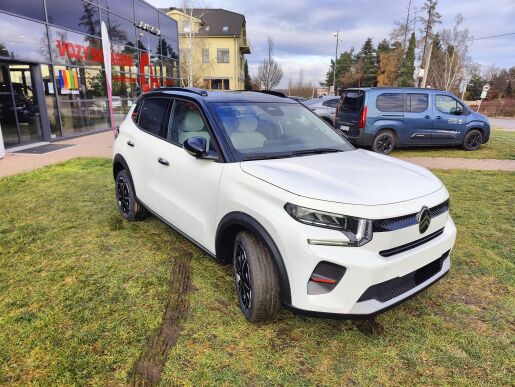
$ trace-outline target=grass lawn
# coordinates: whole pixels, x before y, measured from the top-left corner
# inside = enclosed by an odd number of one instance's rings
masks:
[[[464,158],[487,159],[515,159],[515,132],[511,132],[499,130],[492,130],[489,143],[483,144],[477,151],[466,151],[457,147],[452,148],[446,147],[430,147],[408,148],[398,148],[391,153],[391,156],[406,157],[441,157]]]
[[[238,309],[230,267],[222,267],[154,218],[132,223],[122,221],[115,206],[109,159],[80,159],[0,180],[0,383],[51,385],[122,385],[130,382],[133,369],[150,342],[149,338],[159,332],[177,274],[174,264],[179,261],[190,265],[192,283],[187,292],[189,306],[176,342],[171,348],[162,373],[162,384],[284,384],[301,385],[385,384],[469,384],[512,385],[514,372],[513,323],[515,317],[514,278],[514,173],[462,171],[438,172],[451,193],[451,209],[459,230],[450,274],[429,290],[370,322],[337,321],[299,317],[284,310],[276,322],[256,326],[246,322]]]

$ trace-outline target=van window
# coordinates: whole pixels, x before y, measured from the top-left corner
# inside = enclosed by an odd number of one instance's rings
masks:
[[[428,94],[420,93],[406,93],[406,110],[409,112],[424,112],[428,107]]]
[[[138,124],[140,128],[158,137],[165,138],[163,121],[164,121],[166,112],[168,107],[169,99],[161,98],[147,98],[149,99],[144,99],[139,112],[139,117]]]
[[[328,107],[332,108],[336,108],[338,104],[339,100],[338,98],[332,98],[334,99],[330,99],[323,102],[322,105]]]
[[[364,97],[364,92],[360,90],[351,90],[342,92],[342,97],[340,103],[340,107],[339,112],[348,112],[352,113],[361,111],[363,105]]]
[[[449,96],[445,95],[436,95],[435,100],[436,98],[436,107],[440,112],[448,114],[456,114],[458,110],[464,111],[462,110],[464,110],[462,105],[455,99]]]
[[[376,106],[380,111],[387,112],[404,112],[404,93],[384,93],[377,96],[376,102]]]

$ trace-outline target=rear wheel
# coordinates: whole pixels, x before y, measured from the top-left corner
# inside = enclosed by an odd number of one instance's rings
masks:
[[[116,175],[115,194],[119,210],[122,216],[127,220],[131,221],[144,218],[147,213],[146,209],[138,203],[135,194],[135,192],[130,175],[126,170],[122,170]]]
[[[473,151],[478,149],[481,145],[483,141],[483,137],[481,132],[477,129],[473,129],[468,132],[465,136],[462,145],[465,150],[469,151]]]
[[[384,131],[376,135],[373,142],[372,146],[372,150],[377,153],[385,154],[389,154],[394,149],[395,145],[395,137],[393,133],[389,131]]]
[[[240,308],[245,317],[252,322],[257,322],[271,320],[279,311],[281,306],[279,286],[277,273],[270,253],[262,241],[248,231],[241,231],[236,237],[234,245],[233,256],[235,274],[235,278]]]

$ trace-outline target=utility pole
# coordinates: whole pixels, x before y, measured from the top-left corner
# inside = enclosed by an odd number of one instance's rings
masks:
[[[427,80],[429,67],[430,65],[432,50],[433,43],[432,41],[429,43],[428,52],[426,55],[426,62],[424,66],[424,72],[420,86],[421,88],[425,88]]]
[[[333,95],[336,96],[336,70],[338,55],[339,34],[339,31],[338,31],[332,35],[336,37],[336,45],[335,58],[333,72]]]

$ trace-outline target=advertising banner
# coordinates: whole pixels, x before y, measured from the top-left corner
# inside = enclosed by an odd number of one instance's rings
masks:
[[[115,129],[115,125],[113,109],[112,94],[112,79],[111,56],[111,47],[109,39],[108,31],[106,25],[103,20],[101,23],[101,30],[102,46],[104,62],[107,92],[111,127],[114,133]]]

